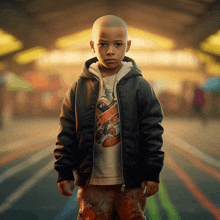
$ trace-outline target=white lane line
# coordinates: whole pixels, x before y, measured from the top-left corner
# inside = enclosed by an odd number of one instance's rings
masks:
[[[53,166],[54,160],[51,160],[48,164],[41,169],[31,178],[26,181],[20,186],[11,194],[6,198],[4,203],[0,205],[0,213],[2,213],[9,209],[14,203],[18,200],[30,189],[38,182],[49,172],[53,169]]]
[[[192,154],[208,164],[217,168],[218,169],[220,169],[220,161],[212,157],[195,147],[189,143],[188,143],[180,138],[174,135],[169,132],[166,132],[166,133],[169,137],[169,141],[173,142],[176,145],[187,152]]]
[[[53,152],[52,149],[54,148],[54,144],[53,144],[48,147],[35,154],[32,156],[27,160],[7,170],[3,173],[0,176],[0,183],[1,183],[10,177],[21,171],[37,162],[41,160]]]

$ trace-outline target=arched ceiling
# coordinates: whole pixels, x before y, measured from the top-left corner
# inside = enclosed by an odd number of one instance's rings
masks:
[[[1,4],[0,13],[1,17],[0,22],[0,28],[23,42],[23,46],[22,51],[37,46],[41,46],[47,49],[54,49],[56,40],[60,38],[92,27],[93,22],[99,17],[108,14],[113,14],[122,18],[129,26],[137,28],[172,39],[175,43],[177,49],[188,48],[198,48],[201,42],[220,29],[220,0],[138,0],[134,1],[128,0],[80,0],[9,0],[1,0]],[[1,56],[1,59],[7,59],[13,56],[17,51]]]

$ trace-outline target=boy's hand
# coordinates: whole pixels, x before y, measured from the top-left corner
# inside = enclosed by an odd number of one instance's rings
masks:
[[[151,181],[143,181],[141,185],[142,192],[145,194],[142,196],[148,197],[153,195],[157,193],[159,189],[159,183]],[[145,189],[146,187],[146,191],[145,193]]]
[[[74,190],[74,181],[72,180],[66,180],[58,183],[58,188],[61,194],[65,196],[69,196],[73,195],[72,193]],[[71,193],[68,189],[68,183],[70,184],[70,188],[72,192]]]

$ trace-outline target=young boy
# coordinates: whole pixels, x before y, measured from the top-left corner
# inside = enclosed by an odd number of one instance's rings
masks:
[[[73,191],[75,183],[78,187],[78,201],[80,208],[77,220],[90,219],[110,219],[113,212],[117,212],[120,219],[145,219],[144,214],[146,203],[146,197],[153,195],[158,191],[159,183],[159,174],[163,166],[164,152],[160,150],[163,143],[162,139],[163,129],[161,125],[163,114],[158,100],[151,86],[143,77],[140,70],[132,59],[124,56],[129,50],[132,42],[128,40],[126,23],[118,17],[111,15],[107,15],[96,20],[93,26],[92,37],[90,45],[97,57],[86,61],[84,68],[78,79],[69,89],[63,101],[60,117],[60,127],[54,152],[56,160],[55,168],[58,172],[58,186],[60,193],[66,196],[73,195],[68,189],[68,183]],[[74,183],[73,169],[76,174],[76,182]]]

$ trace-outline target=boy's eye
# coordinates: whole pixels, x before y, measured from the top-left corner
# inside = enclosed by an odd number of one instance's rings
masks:
[[[97,45],[101,47],[106,46],[106,43],[100,43]]]
[[[116,45],[117,47],[122,46],[122,43],[116,43]]]

